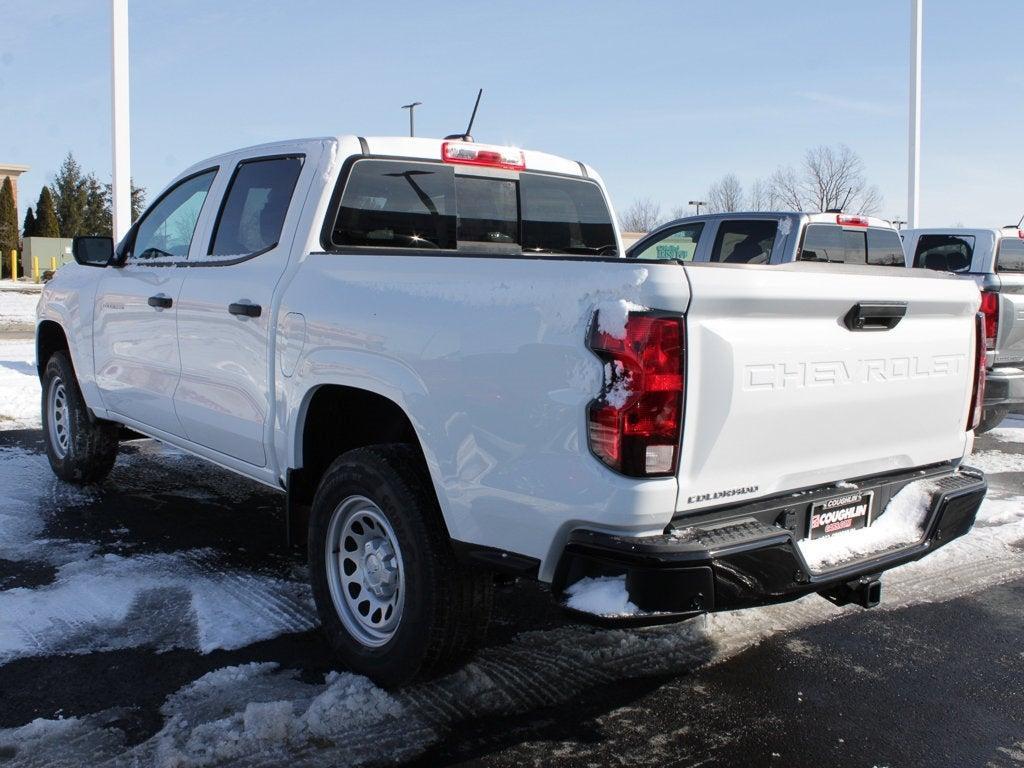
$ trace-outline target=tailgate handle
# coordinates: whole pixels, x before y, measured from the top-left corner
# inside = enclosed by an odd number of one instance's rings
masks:
[[[845,316],[844,323],[847,328],[852,331],[884,331],[892,329],[903,319],[907,311],[907,302],[860,302],[852,307]]]

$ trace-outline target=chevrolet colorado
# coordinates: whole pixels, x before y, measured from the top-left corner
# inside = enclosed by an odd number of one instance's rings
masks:
[[[344,664],[388,686],[436,673],[463,656],[485,633],[497,574],[538,578],[571,609],[590,610],[579,598],[589,584],[622,589],[628,611],[596,610],[597,618],[647,624],[819,593],[838,603],[875,603],[880,572],[924,555],[969,530],[986,488],[983,476],[959,465],[971,443],[985,371],[978,364],[978,289],[968,282],[922,272],[808,263],[772,267],[627,261],[602,181],[590,166],[541,153],[459,140],[341,137],[266,144],[204,160],[185,171],[155,200],[116,248],[109,238],[76,238],[74,263],[45,286],[38,312],[37,354],[47,455],[56,475],[73,483],[100,482],[115,462],[120,439],[141,432],[284,492],[289,534],[306,542],[314,597],[329,639]],[[911,490],[922,498],[908,535],[892,538],[889,522],[903,523]]]

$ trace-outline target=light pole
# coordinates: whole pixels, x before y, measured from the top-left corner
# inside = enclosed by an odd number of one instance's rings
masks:
[[[907,224],[907,221],[900,219],[897,215],[892,221],[893,226],[898,230],[902,229],[903,225]]]
[[[127,0],[111,0],[112,22],[111,28],[112,40],[111,56],[112,74],[112,229],[115,242],[120,241],[131,225],[131,188],[130,157],[129,102],[128,19]]]
[[[403,106],[402,109],[409,109],[409,136],[414,137],[414,108],[422,104],[421,102],[414,102]]]
[[[923,0],[911,0],[911,42],[909,122],[908,153],[908,199],[907,222],[910,229],[918,226],[920,210],[920,151],[921,129],[921,81]]]
[[[696,207],[696,215],[700,216],[700,210],[701,206],[707,206],[707,201],[691,200],[688,203],[688,204]]]

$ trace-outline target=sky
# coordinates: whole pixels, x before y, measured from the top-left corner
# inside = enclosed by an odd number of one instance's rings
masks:
[[[781,165],[797,165],[809,147],[845,143],[861,155],[869,181],[881,188],[884,217],[906,217],[910,0],[863,0],[843,3],[808,0],[689,2],[606,1],[486,3],[209,0],[129,0],[130,32],[132,175],[153,199],[171,178],[205,156],[265,141],[332,134],[404,135],[409,128],[403,104],[419,100],[416,134],[437,137],[464,129],[478,86],[485,91],[473,133],[477,140],[542,150],[587,162],[602,174],[617,209],[648,196],[668,211],[705,196],[711,182],[734,172],[746,186]],[[1023,3],[1016,0],[925,0],[921,225],[998,226],[1016,222],[1024,212],[1021,140],[1024,111]],[[22,178],[19,216],[54,174],[67,151],[105,182],[111,176],[108,0],[0,0],[0,161],[32,166]]]

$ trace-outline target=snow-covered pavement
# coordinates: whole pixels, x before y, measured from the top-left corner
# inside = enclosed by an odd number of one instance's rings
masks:
[[[332,670],[321,645],[309,641],[319,658],[286,658],[265,649],[273,638],[314,636],[315,617],[300,560],[277,545],[281,498],[174,450],[141,440],[127,445],[108,483],[85,491],[60,483],[50,474],[35,433],[12,433],[0,442],[0,720],[0,764],[14,766],[378,765],[414,758],[472,720],[521,714],[569,702],[592,691],[643,677],[680,674],[723,661],[775,635],[790,633],[861,610],[853,607],[840,609],[815,596],[793,603],[643,630],[603,630],[557,621],[532,624],[522,618],[546,602],[542,592],[531,586],[508,588],[504,603],[528,607],[511,618],[498,616],[500,630],[472,662],[444,678],[391,694],[344,670]],[[882,611],[957,598],[1024,575],[1024,422],[1010,419],[992,435],[980,438],[972,463],[990,472],[991,489],[974,532],[930,556],[886,575]],[[141,706],[129,701],[93,707],[70,692],[48,691],[39,697],[54,705],[26,712],[4,710],[4,685],[16,669],[34,674],[95,658],[117,667],[129,652],[159,666],[164,658],[224,659],[164,691],[159,708],[140,719],[148,725],[126,728]],[[6,425],[38,426],[38,387],[32,370],[30,341],[0,343],[0,409]]]
[[[40,290],[27,286],[21,286],[14,288],[9,285],[0,285],[0,332],[20,331],[31,332],[34,326],[37,306],[39,301]]]

